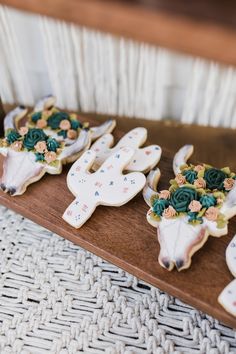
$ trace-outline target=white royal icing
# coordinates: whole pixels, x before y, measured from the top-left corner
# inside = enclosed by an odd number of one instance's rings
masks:
[[[67,183],[70,190],[76,198],[69,206],[63,214],[63,219],[75,228],[81,227],[90,217],[98,205],[116,206],[120,206],[126,203],[135,196],[138,192],[142,190],[146,180],[144,175],[139,172],[134,172],[123,175],[122,172],[133,157],[135,150],[129,147],[124,147],[116,152],[106,160],[96,172],[92,173],[89,172],[95,160],[95,152],[90,150],[86,151],[72,166],[67,175]]]
[[[223,290],[219,296],[218,299],[219,303],[224,307],[226,311],[230,313],[234,316],[236,316],[236,279],[235,279],[227,285]],[[226,250],[226,262],[228,266],[229,270],[230,270],[234,277],[236,277],[236,234],[229,244]]]
[[[114,139],[111,134],[107,134],[99,139],[92,145],[91,150],[96,152],[95,164],[94,162],[93,169],[95,170],[100,167],[103,162],[110,156],[121,148],[125,146],[131,147],[135,149],[135,153],[133,158],[127,166],[125,170],[132,171],[136,171],[147,172],[151,169],[154,168],[159,161],[161,156],[161,150],[160,146],[156,145],[152,145],[142,148],[140,148],[145,142],[147,138],[147,130],[142,127],[137,127],[126,134],[122,137],[116,145],[112,147],[114,143]]]

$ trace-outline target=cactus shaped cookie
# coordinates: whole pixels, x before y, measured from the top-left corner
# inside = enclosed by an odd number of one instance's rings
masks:
[[[93,170],[97,170],[106,159],[121,148],[125,146],[131,147],[135,149],[135,153],[132,160],[130,162],[126,167],[126,171],[139,171],[144,173],[149,171],[156,166],[160,159],[161,155],[161,150],[160,146],[156,145],[152,145],[142,148],[140,148],[145,142],[147,138],[147,130],[142,127],[138,127],[128,132],[128,133],[123,136],[115,146],[113,146],[114,142],[114,138],[112,134],[106,134],[95,142],[90,149],[96,152],[96,156],[95,161],[93,165]]]
[[[235,278],[234,280],[229,283],[224,289],[221,293],[218,298],[219,303],[224,307],[226,311],[230,313],[234,316],[236,316],[236,280]],[[226,250],[226,262],[230,271],[236,279],[236,277],[236,234],[229,244]]]
[[[92,173],[89,172],[95,160],[95,152],[90,150],[86,151],[72,166],[67,175],[67,183],[70,190],[76,198],[69,206],[63,214],[63,219],[75,228],[81,227],[90,217],[98,205],[116,206],[120,206],[126,203],[134,197],[138,192],[142,190],[146,180],[144,175],[139,172],[134,172],[123,175],[122,172],[133,157],[135,150],[129,147],[124,147],[116,152],[106,160],[96,172]]]
[[[159,169],[151,171],[147,178],[147,182],[143,192],[144,199],[150,207],[147,215],[147,219],[150,224],[157,228],[157,234],[160,245],[159,262],[164,268],[171,270],[175,267],[180,270],[190,267],[191,261],[191,256],[206,242],[209,235],[217,237],[227,234],[228,230],[228,219],[232,217],[236,214],[236,175],[227,168],[218,169],[205,164],[192,165],[192,164],[187,165],[186,162],[193,152],[193,145],[185,145],[176,153],[173,163],[173,167],[175,174],[175,179],[170,181],[170,186],[168,190],[163,190],[158,193],[156,189],[160,177],[160,173]]]

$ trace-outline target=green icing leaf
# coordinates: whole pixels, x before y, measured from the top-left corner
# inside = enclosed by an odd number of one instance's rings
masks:
[[[60,161],[58,160],[54,160],[56,161],[53,161],[49,164],[52,166],[56,168],[58,168],[60,164]]]
[[[153,205],[156,200],[159,199],[158,194],[153,194],[150,199],[151,206],[152,205]]]
[[[217,199],[218,198],[220,198],[224,200],[225,198],[225,194],[224,193],[220,191],[215,191],[217,192],[213,192],[213,196]]]
[[[179,186],[178,185],[178,184],[175,179],[171,179],[169,183],[170,183],[171,186],[175,187],[176,190]]]
[[[155,221],[159,221],[157,222],[161,221],[161,217],[156,214],[153,212],[152,211],[149,215],[151,216],[149,217]]]
[[[169,187],[169,191],[172,193],[176,191],[178,189],[178,185],[173,185],[175,184],[172,185]]]
[[[223,171],[226,175],[230,175],[231,171],[230,171],[229,167],[225,167],[220,170]]]
[[[217,220],[217,228],[224,228],[226,226],[227,222],[227,220],[226,220],[224,215],[220,213]]]
[[[198,217],[201,217],[205,214],[206,208],[202,208],[200,211],[199,213],[198,211]]]
[[[181,172],[185,170],[188,170],[192,168],[187,164],[184,164],[179,167]]]
[[[198,178],[203,178],[204,176],[205,170],[203,169],[204,170],[200,170],[197,175]]]

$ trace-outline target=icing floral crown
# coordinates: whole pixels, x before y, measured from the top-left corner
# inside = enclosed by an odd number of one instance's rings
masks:
[[[215,168],[209,165],[204,164],[194,165],[190,164],[190,165],[185,164],[180,167],[181,172],[176,175],[175,179],[170,180],[170,186],[168,190],[164,190],[153,196],[151,201],[152,207],[150,213],[150,217],[158,221],[160,221],[162,217],[167,218],[174,218],[186,215],[188,216],[188,222],[193,225],[199,224],[203,223],[203,217],[206,217],[210,221],[217,221],[217,228],[222,228],[226,225],[226,220],[220,209],[229,191],[233,188],[236,178],[236,174],[230,171],[228,167],[220,169]]]
[[[68,114],[67,112],[59,111],[56,107],[52,107],[49,109],[45,109],[41,111],[34,112],[28,115],[26,125],[18,129],[8,129],[5,133],[5,139],[1,139],[0,144],[1,147],[9,147],[16,151],[30,151],[34,153],[36,157],[36,161],[43,162],[50,164],[55,164],[57,157],[61,152],[65,144],[64,140],[75,140],[78,136],[82,128],[83,129],[88,129],[88,123],[84,123],[84,124],[77,120],[77,114]]]

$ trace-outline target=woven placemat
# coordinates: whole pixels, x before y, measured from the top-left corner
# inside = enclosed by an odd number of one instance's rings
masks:
[[[0,353],[42,354],[107,353],[113,354],[150,353],[236,353],[236,332],[208,316],[134,277],[126,272],[13,212],[0,206],[0,264],[1,268],[0,289]]]

